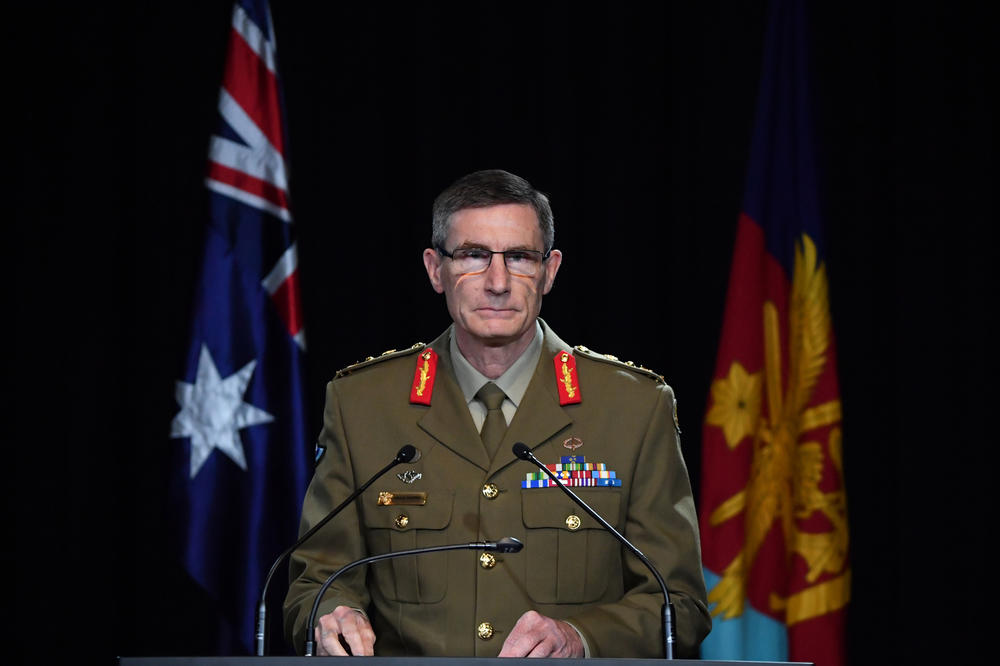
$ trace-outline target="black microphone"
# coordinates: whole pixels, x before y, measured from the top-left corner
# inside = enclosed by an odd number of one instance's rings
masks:
[[[641,560],[652,573],[660,585],[664,599],[662,610],[662,621],[664,636],[664,653],[665,659],[673,659],[673,646],[675,639],[673,620],[673,608],[666,585],[661,575],[643,553],[639,550],[594,510],[555,476],[544,464],[539,461],[524,443],[518,442],[512,448],[514,455],[520,459],[533,463],[540,469],[566,493],[574,503],[582,508],[603,527],[640,560]]]
[[[270,582],[280,563],[359,496],[373,483],[389,470],[398,464],[415,462],[421,458],[421,451],[412,445],[407,444],[400,449],[393,460],[369,479],[366,483],[358,488],[346,499],[329,513],[280,555],[274,562],[265,579],[258,607],[258,614],[255,639],[257,656],[265,656],[267,612],[266,607],[266,600],[267,592]]]
[[[517,553],[523,548],[523,543],[514,537],[505,537],[495,542],[477,542],[420,548],[386,553],[367,557],[350,563],[341,568],[328,577],[316,595],[306,626],[307,635],[304,656],[314,656],[315,644],[315,622],[319,606],[325,593],[332,584],[340,575],[357,566],[393,558],[454,550],[477,550],[494,551],[504,553]]]

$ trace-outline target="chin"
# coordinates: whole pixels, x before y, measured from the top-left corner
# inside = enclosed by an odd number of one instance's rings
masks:
[[[511,327],[485,327],[474,332],[475,336],[486,343],[503,344],[517,339],[522,332]]]
[[[492,343],[498,345],[514,341],[524,334],[526,329],[522,322],[517,322],[506,320],[488,320],[470,330],[479,339],[488,344]]]

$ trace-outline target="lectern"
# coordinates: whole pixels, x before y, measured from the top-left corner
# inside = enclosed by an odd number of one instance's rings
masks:
[[[288,656],[260,657],[119,657],[119,666],[307,666],[317,660],[349,666],[648,666],[667,663],[664,659],[514,659],[447,657],[292,657]],[[777,662],[721,661],[673,659],[669,663],[685,666],[814,666],[809,662]]]

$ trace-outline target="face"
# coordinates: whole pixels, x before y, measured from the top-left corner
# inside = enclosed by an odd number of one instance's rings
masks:
[[[423,258],[432,285],[437,292],[445,294],[448,308],[456,327],[459,343],[499,346],[514,344],[533,334],[535,320],[540,312],[542,297],[550,291],[561,262],[561,252],[553,250],[537,276],[530,278],[512,275],[508,271],[501,255],[495,255],[486,272],[464,275],[454,270],[454,262],[431,249],[425,249]],[[476,247],[499,251],[515,249],[544,250],[543,239],[534,208],[524,204],[504,204],[490,207],[463,209],[453,215],[444,249],[451,252],[458,248]]]

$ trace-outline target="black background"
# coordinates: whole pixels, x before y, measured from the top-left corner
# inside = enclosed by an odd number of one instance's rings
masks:
[[[318,433],[324,383],[337,369],[364,357],[434,337],[449,323],[443,303],[426,282],[419,254],[429,241],[430,203],[437,192],[465,172],[497,166],[521,174],[552,197],[563,267],[542,314],[566,340],[643,364],[665,375],[678,392],[685,452],[695,485],[700,475],[700,424],[712,375],[752,123],[765,19],[764,3],[436,3],[345,5],[275,2],[273,9],[290,134],[293,194],[308,336],[309,411]],[[12,12],[6,25],[8,134],[14,146],[6,180],[14,207],[5,253],[9,258],[6,377],[17,462],[9,484],[17,555],[8,571],[18,585],[14,612],[20,655],[191,655],[206,652],[213,630],[211,606],[175,565],[165,528],[169,422],[177,410],[172,388],[181,371],[206,207],[202,182],[232,5],[219,1],[52,7]],[[842,390],[853,575],[849,649],[853,664],[981,657],[993,650],[982,628],[995,592],[989,535],[995,526],[994,287],[996,30],[988,4],[879,2],[812,6],[813,85],[833,317]]]

